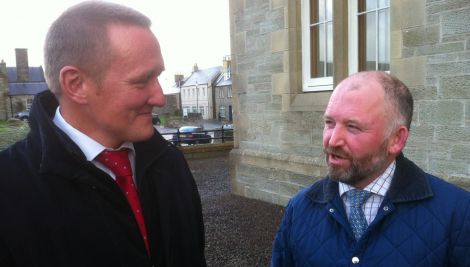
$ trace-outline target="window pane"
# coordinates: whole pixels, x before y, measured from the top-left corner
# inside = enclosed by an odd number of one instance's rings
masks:
[[[333,18],[333,0],[326,0],[326,19],[327,21],[331,21]]]
[[[325,27],[323,23],[318,25],[311,28],[311,57],[311,78],[324,77],[324,73],[325,45]]]
[[[390,6],[390,1],[388,0],[379,0],[378,3],[378,8],[385,8]]]
[[[318,22],[324,22],[326,18],[325,17],[325,12],[326,14],[325,10],[326,8],[325,4],[325,0],[318,0],[318,9],[319,17]]]
[[[367,38],[366,42],[367,50],[366,61],[367,59],[367,70],[375,70],[376,68],[376,39],[377,41],[376,34],[376,24],[375,13],[376,12],[367,14]]]
[[[319,13],[318,2],[319,0],[310,0],[310,25],[313,24],[318,23],[319,19]],[[321,0],[322,1],[324,0]]]
[[[225,106],[220,106],[219,116],[223,118],[227,117],[226,116]]]
[[[310,50],[310,78],[318,77],[318,73],[319,73],[317,66],[317,61],[319,54],[319,46],[318,42],[319,38],[319,28],[320,27],[316,26],[310,28],[310,45],[311,43]]]
[[[333,0],[302,0],[302,49],[303,53],[302,64],[303,68],[302,73],[304,85],[308,91],[310,87],[319,86],[324,86],[331,81],[327,80],[332,76],[333,71],[332,67],[333,61],[333,42],[332,38],[333,32],[332,26],[333,14]]]
[[[390,46],[389,48],[390,41],[390,37],[389,14],[389,9],[379,11],[378,16],[379,16],[378,21],[379,25],[378,26],[378,70],[389,71],[390,53]]]
[[[367,11],[376,10],[377,8],[377,0],[358,0],[358,11],[359,13]],[[380,0],[378,1],[382,1],[384,0]]]
[[[376,27],[375,12],[373,12],[358,16],[359,22],[359,70],[376,70]]]
[[[327,64],[326,75],[324,76],[333,76],[333,24],[334,23],[330,22],[328,23],[327,24],[327,52],[327,59],[326,57]]]

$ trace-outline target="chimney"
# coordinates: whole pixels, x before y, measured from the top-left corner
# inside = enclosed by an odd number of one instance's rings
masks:
[[[17,77],[17,81],[22,82],[29,81],[29,71],[28,58],[27,49],[21,48],[15,48],[16,58]]]
[[[6,64],[3,59],[2,59],[0,63],[0,74],[2,74],[6,76],[7,74]]]
[[[179,87],[181,87],[181,82],[183,81],[184,77],[184,75],[182,74],[175,74],[174,77],[175,84]]]
[[[230,78],[231,76],[231,57],[229,56],[224,56],[223,61],[223,72],[224,74],[226,79]]]
[[[197,72],[198,71],[198,67],[196,62],[193,67],[193,72]]]

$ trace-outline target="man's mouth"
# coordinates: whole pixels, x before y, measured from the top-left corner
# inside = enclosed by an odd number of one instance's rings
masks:
[[[330,164],[339,164],[349,160],[349,158],[347,154],[346,153],[342,153],[338,151],[335,151],[331,149],[326,149],[327,159]]]

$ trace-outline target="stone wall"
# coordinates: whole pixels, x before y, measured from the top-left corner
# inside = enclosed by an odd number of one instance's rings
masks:
[[[165,95],[165,106],[161,107],[154,107],[153,112],[161,115],[165,114],[166,115],[175,115],[181,113],[180,106],[179,94],[173,94],[171,95]]]
[[[432,173],[470,189],[470,1],[447,1],[419,0],[417,1],[398,1],[394,3],[393,10],[393,15],[392,33],[395,38],[391,72],[404,80],[409,86],[415,99],[414,119],[411,131],[411,137],[407,145],[406,153],[424,169]]]
[[[285,204],[294,193],[326,174],[326,166],[322,150],[323,112],[331,92],[301,93],[300,0],[230,0],[230,18],[231,30],[233,97],[235,132],[235,147],[231,153],[230,172],[233,193],[278,204]],[[415,112],[410,138],[404,153],[427,171],[440,176],[464,187],[470,188],[470,73],[470,2],[454,0],[445,1],[431,0],[393,0],[391,4],[391,73],[403,80],[411,89],[415,99]],[[335,84],[349,72],[344,57],[348,55],[343,48],[348,42],[347,30],[334,35],[336,54],[343,56],[335,59]],[[334,14],[347,14],[347,2],[335,3]],[[342,30],[347,29],[347,16],[337,16],[334,25],[343,25]]]
[[[299,1],[281,1],[257,0],[253,1],[233,0],[230,2],[231,18],[231,30],[233,97],[235,132],[235,148],[231,153],[231,170],[232,191],[236,194],[284,205],[293,194],[325,173],[321,143],[322,113],[325,102],[324,93],[298,97],[301,90],[300,75],[300,66]],[[314,100],[302,108],[305,99]]]
[[[8,102],[9,104],[8,97],[8,83],[6,75],[2,73],[0,73],[0,120],[6,120],[8,117]]]

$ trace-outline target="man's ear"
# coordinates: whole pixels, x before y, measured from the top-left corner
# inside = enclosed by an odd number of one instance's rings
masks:
[[[69,100],[78,104],[85,104],[87,101],[87,89],[84,83],[84,73],[79,69],[73,66],[66,66],[61,69],[59,79],[62,90],[62,94],[68,98]]]
[[[391,154],[398,154],[402,151],[405,146],[409,133],[408,129],[405,126],[401,126],[397,129],[395,129],[389,139],[389,147],[388,152]]]

